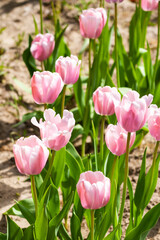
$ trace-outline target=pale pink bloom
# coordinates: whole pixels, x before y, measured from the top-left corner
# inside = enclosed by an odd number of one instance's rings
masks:
[[[98,171],[94,172],[90,171],[88,171],[80,174],[80,178],[77,184],[77,190],[81,203],[82,207],[86,209],[98,209],[103,207],[107,204],[110,199],[110,187],[111,189],[110,179],[104,176],[102,172]]]
[[[115,106],[119,104],[121,100],[121,96],[120,95],[115,87],[112,88],[108,86],[104,86],[106,87],[98,87],[98,88],[93,94],[93,100],[94,104],[95,112],[100,115],[110,115],[114,114],[115,110]]]
[[[150,11],[154,10],[158,8],[158,0],[142,0],[141,3],[141,8],[145,11]]]
[[[78,80],[79,76],[81,62],[82,61],[78,60],[77,56],[71,55],[71,57],[64,57],[60,56],[57,60],[55,65],[55,69],[60,75],[65,85],[66,84],[73,84]]]
[[[106,130],[105,137],[106,144],[109,150],[114,154],[118,156],[119,156],[125,153],[126,152],[127,138],[128,132],[125,131],[119,124],[115,125],[109,124]],[[131,147],[133,144],[135,140],[135,137],[136,135],[134,131],[132,134],[131,132],[130,143],[129,147]]]
[[[36,175],[40,173],[44,167],[47,161],[49,155],[49,151],[39,138],[34,135],[31,136],[27,138],[25,138],[21,137],[21,138],[17,140],[16,144],[13,145],[13,149],[16,166],[20,173],[27,175]]]
[[[52,73],[48,71],[40,72],[37,71],[36,73],[35,71],[31,80],[31,85],[32,93],[34,101],[38,104],[50,103],[51,105],[56,100],[62,90],[62,89],[64,85],[62,80],[59,74],[57,73]]]
[[[151,105],[149,109],[148,125],[149,131],[152,136],[158,141],[160,141],[160,108],[157,107],[157,105]]]
[[[41,118],[39,124],[34,116],[31,120],[31,121],[33,125],[37,126],[40,130],[40,135],[43,142],[47,147],[53,150],[55,150],[57,151],[64,147],[68,143],[71,136],[72,131],[75,124],[75,120],[72,113],[67,110],[64,110],[62,120],[59,114],[55,115],[56,114],[54,110],[50,109],[46,109],[44,112],[44,117],[45,121],[41,121],[43,120]]]
[[[148,114],[148,108],[151,103],[153,99],[153,97],[150,93],[148,96],[146,95],[141,98],[139,98],[139,93],[135,91],[130,90],[127,92],[128,93],[124,95],[120,104],[116,106],[115,111],[119,124],[128,132],[135,132],[142,128],[146,122]]]
[[[47,59],[52,53],[55,46],[54,36],[52,34],[48,33],[44,34],[38,34],[32,42],[30,50],[33,57],[38,60],[41,61],[43,61]]]
[[[96,8],[98,9],[89,8],[91,9],[83,10],[83,11],[79,18],[80,26],[80,31],[82,36],[86,38],[96,39],[97,38],[100,36],[107,19],[106,11],[102,8]]]

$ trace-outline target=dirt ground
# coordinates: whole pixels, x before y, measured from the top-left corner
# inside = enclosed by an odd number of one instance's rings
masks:
[[[29,135],[34,131],[30,123],[23,124],[17,128],[12,127],[16,122],[22,118],[23,114],[33,110],[36,106],[33,101],[31,94],[27,93],[30,91],[30,77],[21,56],[28,43],[28,34],[34,34],[33,14],[39,25],[39,5],[38,0],[0,0],[0,29],[5,26],[5,30],[0,35],[0,49],[4,49],[4,54],[0,56],[0,69],[3,67],[5,75],[0,78],[0,128],[1,132],[0,137],[0,232],[6,232],[6,223],[5,218],[2,214],[14,204],[14,200],[19,200],[31,197],[30,187],[30,183],[26,181],[26,177],[19,173],[15,166],[12,149],[14,141],[19,137]],[[61,14],[61,25],[69,24],[65,34],[65,39],[69,46],[72,54],[78,55],[83,43],[83,40],[80,34],[77,17],[80,12],[74,6],[77,1],[71,0],[65,5]],[[130,178],[135,188],[141,164],[144,149],[147,145],[147,166],[150,167],[155,141],[148,135],[143,141],[141,146],[130,155]],[[135,4],[126,0],[118,5],[118,24],[119,30],[123,37],[126,49],[128,45],[128,31],[129,23],[135,8]],[[148,27],[147,39],[152,50],[152,57],[155,59],[157,28],[156,24],[157,20],[157,11],[152,14],[151,20],[153,24]],[[51,14],[51,9],[46,4],[43,9],[44,11],[44,27],[52,32],[54,31],[50,18]],[[158,203],[160,198],[160,174],[159,176],[157,188],[149,205],[148,210]],[[160,220],[149,234],[147,239],[160,240]],[[129,199],[125,206],[124,227],[129,221]],[[26,221],[14,217],[18,225],[22,227],[28,226]],[[106,4],[106,9],[111,8],[110,24],[113,24],[113,15],[114,13],[112,4]],[[86,224],[83,222],[83,231],[85,236],[87,232]],[[25,84],[27,86],[25,91],[19,83]],[[98,6],[95,0],[92,6]],[[85,63],[83,67],[85,72]],[[86,57],[83,61],[86,62]]]

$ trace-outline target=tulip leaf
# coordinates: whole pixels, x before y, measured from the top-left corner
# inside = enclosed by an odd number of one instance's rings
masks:
[[[147,212],[143,218],[138,226],[129,232],[125,238],[125,240],[134,240],[132,239],[140,240],[144,240],[148,234],[150,229],[155,225],[158,220],[160,216],[160,203],[155,206],[149,211]]]
[[[62,209],[58,215],[52,218],[49,222],[49,226],[48,239],[53,239],[53,233],[55,233],[55,229],[58,228],[62,221],[64,217],[65,217],[69,210],[71,206],[73,198],[74,193],[73,192],[69,195],[68,199]]]
[[[7,234],[4,234],[0,232],[0,240],[7,240]]]
[[[29,226],[28,228],[24,229],[24,233],[23,231],[24,235],[22,239],[23,240],[29,240],[34,239],[33,234],[33,225]]]
[[[55,186],[58,188],[60,185],[63,175],[64,168],[66,156],[66,152],[65,148],[66,147],[62,148],[58,151],[56,152],[53,164],[52,176],[52,180]]]
[[[72,143],[70,142],[69,142],[66,147],[67,151],[76,159],[79,164],[81,168],[81,171],[84,171],[84,167],[81,156],[79,154]]]
[[[117,225],[112,232],[103,239],[104,240],[114,240],[115,238],[116,231],[118,230],[119,225]]]
[[[75,125],[75,127],[73,129],[70,141],[73,142],[73,140],[75,140],[79,135],[83,134],[84,130],[82,126],[79,124]]]
[[[79,113],[81,117],[82,119],[83,117],[85,104],[84,102],[85,96],[84,98],[84,93],[82,85],[82,80],[80,76],[78,80],[73,86],[73,88],[76,101],[78,107]]]
[[[62,223],[61,223],[59,228],[58,235],[60,238],[61,239],[68,240],[72,240],[67,231]]]
[[[17,240],[21,240],[23,236],[23,232],[21,228],[10,218],[9,217],[8,215],[7,217],[7,240],[14,240],[12,239]]]
[[[80,221],[78,217],[75,213],[74,211],[73,211],[71,219],[71,232],[72,240],[82,239],[81,232],[80,230],[81,226]]]
[[[135,209],[133,209],[134,205],[134,200],[133,202],[134,198],[134,197],[132,185],[130,180],[128,176],[127,180],[127,184],[129,192],[130,204],[130,217],[129,224],[127,228],[126,233],[128,233],[132,228],[133,230],[133,220],[134,214],[133,210]]]
[[[46,208],[45,206],[41,208],[41,211],[39,211],[38,215],[35,222],[35,232],[36,240],[45,240],[47,239],[48,225],[48,220]]]
[[[33,201],[33,199],[24,199],[26,200],[22,200],[18,202],[3,214],[8,215],[13,215],[18,216],[23,218],[27,218],[25,219],[31,224],[35,222],[35,209]],[[25,212],[29,211],[28,212],[28,213]]]

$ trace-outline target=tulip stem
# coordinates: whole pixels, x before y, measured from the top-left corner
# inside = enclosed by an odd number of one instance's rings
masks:
[[[61,117],[63,117],[64,106],[65,104],[65,100],[66,86],[68,85],[64,85],[62,98],[61,109]]]
[[[91,80],[91,39],[89,39],[89,73],[87,85],[85,99],[85,108],[84,113],[83,124],[84,130],[85,130],[89,116],[88,117],[89,111],[89,100],[90,96]],[[86,139],[86,135],[84,134],[82,138],[82,146],[81,153],[82,157],[85,156],[85,147]]]
[[[157,43],[157,50],[155,63],[153,76],[153,80],[152,84],[153,88],[152,91],[154,94],[155,87],[156,73],[157,73],[158,63],[159,52],[160,44],[160,2],[159,0],[158,7],[158,28]]]
[[[51,1],[51,4],[53,16],[53,20],[55,29],[56,29],[56,25],[57,21],[56,16],[56,9],[55,9],[53,1]]]
[[[42,73],[44,70],[44,64],[42,60],[41,62],[41,67]]]
[[[117,3],[115,3],[115,20],[114,24],[115,36],[115,56],[116,70],[117,84],[118,89],[120,86],[119,75],[119,71],[118,56],[118,49],[117,34]]]
[[[52,170],[53,164],[55,153],[54,149],[52,152],[52,156],[50,162],[49,160],[49,165],[47,173],[44,179],[44,180],[40,193],[40,199],[41,199],[46,188],[47,183],[50,177]]]
[[[91,240],[94,240],[94,209],[91,209]]]
[[[159,143],[159,141],[157,141],[154,152],[152,166],[152,171],[151,176],[150,187],[151,187],[153,183],[154,173],[155,166],[156,162],[157,154]]]
[[[129,150],[130,139],[131,133],[129,132],[128,131],[127,140],[126,152],[125,159],[125,171],[124,180],[123,189],[122,200],[121,205],[119,219],[119,223],[121,227],[121,225],[123,215],[125,202],[126,196],[127,184],[128,170],[128,166]]]
[[[103,157],[104,148],[103,150],[104,140],[104,132],[105,120],[105,116],[102,116],[101,122],[101,126],[100,139],[100,162],[101,160],[100,167],[100,171],[104,172]]]
[[[43,34],[43,18],[42,5],[42,0],[39,0],[40,8],[40,26],[41,34]]]
[[[35,214],[37,218],[38,212],[38,205],[37,194],[36,189],[34,176],[33,175],[29,176],[31,177],[31,187],[32,195],[35,207]]]

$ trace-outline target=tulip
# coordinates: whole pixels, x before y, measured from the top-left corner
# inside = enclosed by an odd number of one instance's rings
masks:
[[[149,131],[152,136],[158,141],[160,141],[160,108],[159,108],[155,105],[151,105],[149,109],[148,125]]]
[[[118,156],[119,156],[125,153],[126,152],[127,138],[127,134],[128,134],[119,124],[115,125],[109,124],[106,130],[105,137],[106,144],[109,150],[114,154]],[[134,131],[132,134],[131,132],[130,143],[129,147],[131,147],[133,144],[135,140],[135,137],[136,135]]]
[[[112,88],[108,86],[104,86],[106,87],[99,87],[93,94],[93,100],[94,104],[95,112],[100,115],[110,115],[114,114],[115,110],[115,106],[119,104],[121,99],[121,97],[116,88],[114,87]]]
[[[111,3],[119,3],[123,1],[124,0],[106,0],[106,2]]]
[[[45,121],[43,122],[41,118],[39,124],[34,116],[31,120],[32,124],[38,127],[39,127],[40,131],[41,138],[45,145],[49,148],[53,150],[57,151],[64,147],[68,143],[71,136],[72,131],[75,124],[75,120],[72,113],[67,110],[64,110],[62,120],[59,114],[55,115],[56,114],[54,110],[50,109],[46,109],[44,112],[44,117]]]
[[[78,80],[79,76],[81,62],[76,56],[72,55],[70,56],[72,57],[64,57],[60,56],[56,62],[55,67],[56,72],[59,73],[65,85],[66,84],[73,84]]]
[[[49,151],[39,138],[33,135],[31,137],[25,138],[21,137],[21,138],[17,140],[16,144],[14,144],[13,149],[15,160],[16,166],[20,173],[27,175],[36,175],[40,173],[44,167],[47,161],[49,155]]]
[[[100,36],[104,26],[105,26],[106,21],[107,17],[106,12],[104,9],[100,8],[95,9],[91,8],[87,10],[85,10],[83,11],[79,18],[80,26],[80,31],[82,36],[86,38],[96,39],[97,38]]]
[[[99,171],[94,172],[90,171],[88,171],[80,174],[80,178],[77,184],[77,191],[80,198],[81,203],[84,209],[98,209],[104,207],[108,202],[110,198],[110,187],[111,189],[110,179],[106,177]]]
[[[32,42],[30,50],[33,57],[38,60],[40,61],[44,61],[45,60],[51,55],[53,50],[55,46],[54,36],[52,34],[48,33],[44,34],[38,34]]]
[[[42,104],[49,103],[51,104],[56,100],[60,93],[63,87],[63,83],[61,78],[59,74],[57,73],[52,73],[48,71],[40,72],[37,71],[36,73],[35,71],[31,80],[31,85],[32,93],[34,100],[37,104]]]
[[[135,91],[129,90],[123,97],[121,103],[115,107],[115,111],[119,124],[128,132],[135,132],[142,128],[146,122],[148,113],[148,108],[151,103],[153,99],[153,97],[150,93],[148,96],[146,95],[141,98],[139,98],[139,93]]]
[[[150,11],[154,10],[158,8],[158,0],[141,0],[141,8],[145,11]]]

